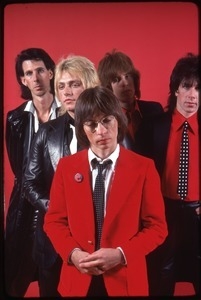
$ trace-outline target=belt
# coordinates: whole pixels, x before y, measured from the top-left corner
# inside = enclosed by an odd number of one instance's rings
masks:
[[[165,203],[168,205],[176,206],[181,207],[185,207],[196,208],[201,206],[201,201],[199,200],[192,201],[188,201],[176,199],[168,198],[169,197],[164,197]]]

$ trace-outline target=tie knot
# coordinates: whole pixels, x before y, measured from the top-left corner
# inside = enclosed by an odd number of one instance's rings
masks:
[[[187,130],[189,126],[188,121],[185,121],[183,124],[184,129]]]
[[[102,163],[100,163],[96,158],[92,160],[92,165],[95,169],[96,166],[98,169],[98,173],[103,171],[105,169],[110,165],[112,164],[112,160],[110,159],[107,160]]]

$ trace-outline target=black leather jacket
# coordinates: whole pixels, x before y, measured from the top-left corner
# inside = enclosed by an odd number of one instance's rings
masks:
[[[28,102],[26,101],[15,109],[8,112],[6,122],[6,131],[5,135],[7,151],[10,165],[14,175],[14,184],[10,198],[6,219],[5,236],[5,259],[6,281],[7,288],[10,292],[13,285],[13,282],[18,275],[20,270],[22,278],[31,277],[33,272],[33,262],[32,253],[34,242],[34,236],[36,228],[38,215],[38,209],[31,205],[25,198],[23,191],[23,177],[30,152],[32,142],[34,138],[34,117],[32,113],[24,110]],[[26,244],[26,256],[22,255]],[[21,284],[24,285],[26,280],[22,280]]]
[[[29,206],[25,203],[26,201],[22,192],[22,180],[26,165],[27,161],[30,151],[31,143],[34,137],[34,117],[30,112],[24,111],[24,109],[27,103],[25,102],[16,109],[12,111],[8,112],[7,116],[6,125],[6,144],[9,161],[14,175],[15,176],[13,189],[11,195],[7,214],[6,219],[6,245],[11,246],[15,249],[19,247],[23,247],[22,242],[26,239],[26,235],[31,227],[36,225],[32,223],[32,222],[35,209],[29,205]],[[29,217],[25,224],[25,214]],[[23,228],[26,223],[26,232]]]
[[[69,147],[72,136],[70,125],[74,121],[67,112],[66,114],[56,119],[42,125],[40,129],[37,133],[33,142],[32,150],[29,159],[26,170],[25,169],[24,191],[25,195],[28,200],[39,212],[39,216],[36,233],[36,245],[34,255],[37,262],[45,266],[51,266],[57,258],[57,255],[49,239],[43,230],[44,216],[49,204],[49,194],[54,173],[59,160],[62,156],[71,155]]]

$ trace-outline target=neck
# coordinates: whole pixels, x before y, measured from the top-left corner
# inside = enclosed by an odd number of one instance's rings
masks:
[[[184,110],[177,102],[177,104],[176,108],[178,112],[186,118],[188,118],[192,116],[198,112],[198,106],[197,109],[192,109],[192,111],[190,111]]]
[[[38,118],[41,122],[45,122],[48,121],[49,117],[49,115],[51,108],[53,100],[53,95],[51,94],[49,94],[42,97],[34,97],[33,102],[35,108],[38,116]]]
[[[125,109],[129,111],[133,110],[135,108],[136,102],[137,101],[133,100],[132,103],[121,103],[121,107],[124,109]]]
[[[74,111],[67,111],[67,112],[74,120]]]
[[[182,112],[178,110],[182,116],[183,116],[187,119],[191,117],[192,116],[197,113],[197,111],[195,112],[190,113],[186,112]]]
[[[115,144],[112,148],[102,149],[101,149],[91,146],[91,149],[94,154],[102,160],[103,160],[109,157],[115,150],[117,146],[117,144]]]

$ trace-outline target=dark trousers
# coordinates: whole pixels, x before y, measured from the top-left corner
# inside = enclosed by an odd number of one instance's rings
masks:
[[[165,241],[152,255],[156,261],[158,260],[158,274],[155,274],[158,281],[155,280],[155,287],[154,285],[150,287],[152,295],[167,296],[173,296],[176,282],[183,281],[190,282],[193,284],[196,294],[200,296],[200,288],[201,280],[200,275],[201,269],[200,260],[201,256],[200,249],[200,215],[197,215],[195,209],[201,205],[200,201],[189,202],[177,200],[165,199],[166,216],[168,227],[168,236]],[[150,283],[151,281],[151,271],[150,273]]]
[[[31,282],[38,280],[37,265],[34,261],[32,257],[31,253],[33,246],[33,238],[31,235],[26,237],[26,242],[22,244],[24,247],[13,247],[9,242],[5,241],[5,254],[4,261],[5,287],[5,291],[6,295],[14,297],[18,297],[23,298]]]
[[[61,269],[62,261],[60,257],[58,257],[55,263],[48,269],[40,268],[40,266],[38,270],[39,274],[38,273],[39,280],[38,278],[39,291],[40,297],[54,297],[54,299],[56,299],[55,297],[60,297],[60,295],[57,289],[59,282]]]
[[[87,297],[102,297],[106,297],[108,296],[107,291],[105,287],[105,286],[102,274],[97,276],[92,276],[92,278],[87,295]]]

